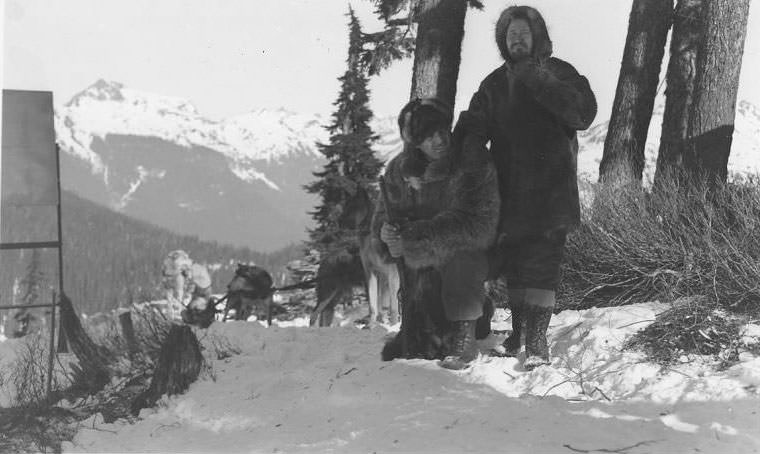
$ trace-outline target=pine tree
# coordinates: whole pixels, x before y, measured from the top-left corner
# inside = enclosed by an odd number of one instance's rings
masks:
[[[41,302],[38,301],[42,294],[45,278],[42,268],[42,263],[39,249],[33,249],[31,257],[26,274],[20,283],[22,293],[21,298],[21,304],[26,305],[32,305]],[[38,320],[31,309],[21,308],[14,313],[14,317],[16,325],[13,334],[16,337],[21,337],[32,331],[34,323]]]
[[[20,282],[23,293],[21,299],[23,305],[30,305],[40,303],[39,299],[41,295],[45,279],[44,273],[42,269],[42,264],[41,255],[39,249],[32,249],[31,259],[27,268],[27,272],[25,276]]]
[[[362,33],[360,24],[353,11],[349,7],[349,46],[346,72],[339,79],[342,88],[334,105],[337,109],[332,116],[332,122],[326,128],[330,134],[329,144],[318,144],[318,150],[329,160],[322,170],[313,173],[317,180],[305,186],[306,191],[320,196],[321,202],[311,214],[317,226],[310,231],[309,247],[316,249],[322,258],[349,251],[356,251],[356,231],[339,223],[345,203],[361,188],[372,194],[372,184],[377,180],[382,164],[375,156],[370,146],[376,139],[369,125],[373,114],[368,106],[369,97],[368,84],[365,67],[360,58],[362,51]]]

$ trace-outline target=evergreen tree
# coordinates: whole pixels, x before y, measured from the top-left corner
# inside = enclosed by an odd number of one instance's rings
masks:
[[[25,276],[20,282],[23,293],[21,299],[23,305],[30,305],[40,303],[38,300],[42,295],[42,290],[45,280],[45,276],[42,267],[41,253],[39,249],[32,249],[31,259]]]
[[[346,72],[338,79],[341,83],[340,93],[334,104],[337,108],[327,129],[330,134],[329,144],[318,144],[318,150],[329,160],[322,170],[313,173],[317,180],[305,186],[306,191],[319,195],[321,202],[311,214],[317,226],[309,231],[310,237],[309,246],[320,253],[321,259],[357,249],[355,226],[347,226],[340,222],[346,204],[361,188],[373,195],[373,183],[377,180],[382,164],[375,156],[370,146],[376,139],[369,125],[373,114],[368,106],[369,92],[367,87],[368,79],[361,57],[363,36],[360,24],[353,11],[349,7],[349,45]]]

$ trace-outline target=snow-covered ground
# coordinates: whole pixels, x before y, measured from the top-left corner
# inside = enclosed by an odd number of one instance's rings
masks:
[[[670,452],[747,453],[760,451],[760,358],[745,353],[740,364],[719,372],[708,358],[691,357],[669,370],[648,362],[640,353],[620,351],[625,338],[645,327],[664,306],[650,303],[625,307],[562,312],[554,317],[549,331],[554,363],[527,373],[520,365],[523,358],[505,359],[481,355],[468,370],[457,372],[440,369],[434,361],[412,360],[381,361],[379,352],[392,329],[361,330],[349,325],[335,328],[305,328],[303,319],[270,328],[251,322],[214,323],[208,330],[197,330],[210,366],[185,394],[164,399],[157,408],[143,410],[137,422],[105,424],[99,414],[82,423],[73,442],[64,444],[64,452],[559,452]],[[495,329],[509,329],[508,311],[496,313]],[[758,342],[760,326],[749,325],[745,332],[748,342]],[[493,335],[479,344],[484,353],[505,335]],[[217,351],[233,353],[221,359],[217,359]]]

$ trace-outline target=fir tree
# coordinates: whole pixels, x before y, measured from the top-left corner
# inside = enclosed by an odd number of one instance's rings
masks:
[[[378,177],[382,164],[375,156],[370,146],[376,139],[369,125],[373,114],[368,106],[369,95],[366,69],[361,60],[363,35],[360,24],[353,11],[349,7],[349,46],[346,71],[339,79],[342,88],[334,104],[337,108],[327,129],[330,134],[329,144],[317,144],[319,151],[329,160],[322,170],[313,173],[317,180],[305,186],[306,191],[319,195],[321,202],[311,214],[317,226],[310,231],[310,247],[316,249],[322,258],[356,249],[356,230],[338,224],[346,202],[361,188],[373,195],[372,185]]]
[[[31,259],[25,276],[20,282],[23,293],[21,299],[23,305],[30,305],[39,303],[38,299],[41,297],[43,287],[45,280],[45,276],[42,267],[41,255],[39,249],[32,249]]]

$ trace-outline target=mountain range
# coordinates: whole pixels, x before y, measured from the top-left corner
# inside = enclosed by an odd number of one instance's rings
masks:
[[[316,115],[305,115],[282,110],[256,110],[220,121],[207,120],[188,101],[130,89],[119,83],[99,80],[56,109],[55,116],[57,140],[62,150],[61,173],[63,187],[83,197],[123,213],[181,233],[269,252],[307,238],[306,230],[310,223],[309,212],[318,201],[301,187],[314,179],[312,172],[321,169],[325,161],[318,151],[317,142],[326,143],[329,137],[324,127],[329,120]],[[376,119],[371,126],[381,136],[375,146],[381,157],[387,158],[400,148],[400,140],[390,131],[395,131],[395,119]]]
[[[325,128],[331,119],[320,116],[287,111],[259,109],[218,121],[207,119],[187,100],[154,94],[129,88],[117,82],[99,80],[56,108],[55,117],[57,140],[61,148],[61,171],[63,187],[85,198],[128,215],[180,233],[268,252],[307,238],[306,230],[311,224],[310,212],[318,200],[303,190],[303,185],[313,180],[312,172],[320,170],[325,162],[316,144],[328,142],[329,136]],[[741,172],[758,172],[760,160],[754,158],[760,150],[760,110],[743,100],[738,106],[733,148],[729,168]],[[579,135],[579,175],[590,180],[596,179],[607,129],[607,122],[599,122]],[[373,148],[382,161],[389,159],[402,149],[394,117],[374,118],[370,126],[379,137]],[[663,108],[657,108],[653,117],[647,147],[647,176],[653,173]]]

